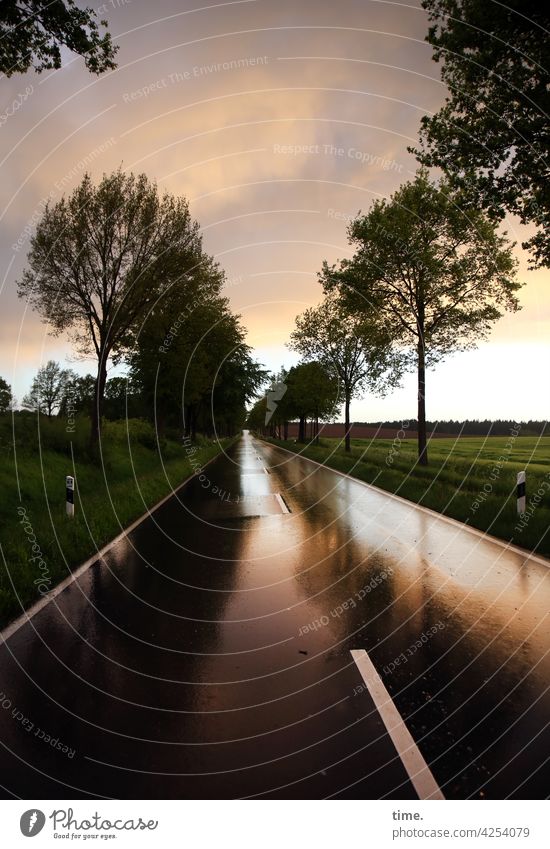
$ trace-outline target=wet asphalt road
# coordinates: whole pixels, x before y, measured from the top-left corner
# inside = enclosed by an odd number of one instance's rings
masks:
[[[194,479],[0,646],[0,778],[3,797],[42,798],[418,798],[350,652],[365,648],[447,798],[547,798],[550,786],[550,658],[550,572],[547,566],[398,500],[244,435],[230,451],[205,468],[205,480]]]

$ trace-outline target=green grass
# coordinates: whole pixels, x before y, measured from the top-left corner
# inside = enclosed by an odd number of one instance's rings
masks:
[[[77,421],[75,433],[67,434],[64,420],[41,421],[39,434],[35,417],[16,416],[15,447],[9,417],[0,417],[0,541],[4,557],[0,561],[0,624],[4,624],[41,596],[41,591],[52,588],[69,573],[71,567],[83,561],[193,472],[184,450],[177,441],[163,440],[159,456],[153,429],[147,423],[139,421],[106,423],[103,436],[102,460],[90,455],[88,444],[89,421]],[[75,516],[71,521],[65,516],[65,477],[68,473],[76,477]],[[224,443],[199,440],[197,457],[202,465],[219,453]],[[47,587],[37,585],[44,576],[48,578]],[[37,549],[31,550],[35,537]],[[22,521],[26,518],[28,522],[24,529]]]
[[[388,491],[469,524],[474,527],[525,548],[550,557],[550,437],[469,437],[457,439],[434,439],[429,446],[429,467],[419,467],[416,462],[417,443],[413,440],[353,439],[351,455],[346,455],[340,439],[321,439],[319,445],[300,446],[292,441],[271,441]],[[516,473],[521,470],[527,471],[527,519],[524,527],[519,527],[516,509]]]

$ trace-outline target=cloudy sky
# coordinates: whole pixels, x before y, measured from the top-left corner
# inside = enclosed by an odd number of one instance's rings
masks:
[[[15,295],[15,281],[24,267],[30,231],[47,199],[55,200],[75,187],[86,168],[95,177],[118,167],[145,172],[163,188],[187,196],[203,230],[205,246],[226,270],[232,307],[241,314],[257,357],[272,369],[296,361],[285,345],[297,314],[322,298],[316,275],[323,261],[347,257],[346,221],[378,197],[387,196],[415,172],[415,160],[405,150],[416,138],[420,117],[437,109],[445,96],[437,65],[431,59],[431,48],[424,41],[428,22],[418,3],[394,3],[381,0],[243,0],[205,5],[195,0],[109,0],[96,6],[119,46],[118,69],[97,78],[85,71],[82,60],[66,52],[62,70],[0,79],[0,211],[0,371],[21,398],[38,366],[50,357],[69,363],[72,350],[63,338],[55,339]],[[521,278],[527,283],[520,296],[523,311],[501,319],[488,342],[477,351],[455,356],[428,375],[428,417],[548,418],[547,376],[550,370],[550,271],[528,271],[525,254],[518,248]],[[357,401],[352,412],[356,421],[414,417],[415,390],[413,377],[389,398]],[[527,232],[510,219],[505,224],[513,240],[522,241]],[[70,364],[80,372],[93,371],[93,363]]]

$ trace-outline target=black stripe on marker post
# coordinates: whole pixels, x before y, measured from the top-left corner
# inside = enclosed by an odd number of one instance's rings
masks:
[[[517,473],[517,513],[521,515],[525,513],[526,505],[526,471],[522,471]]]
[[[66,476],[66,513],[68,517],[74,517],[74,478],[71,476]]]

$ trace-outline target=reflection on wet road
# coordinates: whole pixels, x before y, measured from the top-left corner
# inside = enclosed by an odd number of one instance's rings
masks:
[[[548,715],[550,574],[545,563],[524,556],[405,503],[245,435],[232,448],[109,551],[106,556],[0,646],[0,691],[11,706],[0,710],[1,782],[4,794],[32,798],[86,797],[169,798],[295,797],[417,798],[417,790],[351,653],[364,648],[445,797],[545,798],[550,784]]]

